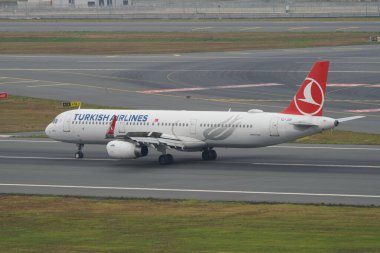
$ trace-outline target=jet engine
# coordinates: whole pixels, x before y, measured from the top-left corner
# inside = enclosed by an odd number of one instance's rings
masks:
[[[148,153],[148,147],[144,145],[137,145],[129,142],[121,141],[110,141],[107,145],[106,147],[108,155],[112,158],[123,159],[133,159],[146,156]]]

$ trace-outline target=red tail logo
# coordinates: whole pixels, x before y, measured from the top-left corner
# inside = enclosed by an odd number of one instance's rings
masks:
[[[114,134],[115,124],[116,126],[117,117],[118,116],[114,115],[110,126],[106,134],[106,138],[113,138]]]
[[[282,113],[287,114],[305,115],[322,116],[323,114],[323,103],[324,105],[326,87],[328,70],[329,66],[329,61],[322,61],[320,62],[316,62],[306,78],[298,91],[289,105]]]

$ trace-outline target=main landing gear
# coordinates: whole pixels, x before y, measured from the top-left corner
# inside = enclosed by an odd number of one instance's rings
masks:
[[[162,154],[164,155],[160,155],[158,160],[160,165],[172,164],[174,160],[173,156],[170,154]]]
[[[78,151],[75,153],[75,158],[77,159],[81,159],[85,156],[84,155],[82,151],[82,149],[84,145],[85,144],[77,144]]]
[[[207,149],[202,152],[202,156],[203,160],[216,160],[217,156],[217,154],[215,150],[211,149]]]

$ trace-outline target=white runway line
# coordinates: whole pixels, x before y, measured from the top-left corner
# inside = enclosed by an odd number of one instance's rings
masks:
[[[347,110],[345,111],[356,113],[367,113],[376,112],[380,112],[380,108],[374,108],[372,109],[361,109]]]
[[[118,187],[96,186],[87,186],[65,185],[50,185],[28,184],[14,184],[0,183],[0,188],[1,186],[8,187],[23,187],[46,188],[69,189],[85,189],[108,190],[115,190],[138,191],[148,191],[155,192],[153,191],[162,192],[188,192],[195,193],[193,192],[204,193],[240,194],[261,195],[292,195],[299,196],[332,197],[345,197],[368,198],[380,198],[380,195],[370,195],[348,194],[326,193],[309,193],[287,192],[274,192],[254,191],[220,190],[189,189],[163,188],[149,188],[127,187]]]
[[[373,151],[380,151],[380,148],[376,148],[358,147],[342,147],[318,146],[297,146],[283,145],[279,145],[277,146],[273,146],[263,147],[266,148],[280,148],[299,149],[318,149],[337,150],[356,150]]]
[[[292,27],[287,30],[289,31],[300,30],[309,29],[313,27]]]
[[[243,88],[260,87],[281,86],[284,84],[272,83],[263,83],[261,84],[253,84],[233,85],[218,86],[200,87],[194,87],[182,88],[164,89],[148,90],[138,91],[138,93],[148,94],[157,93],[167,93],[174,92],[195,91],[211,90],[216,89],[232,89]]]
[[[240,31],[244,31],[255,30],[263,28],[261,27],[244,27],[246,28],[241,28]]]
[[[118,161],[121,159],[96,158],[88,158],[82,159],[63,157],[40,157],[22,156],[0,156],[0,159],[22,159],[41,160],[68,160],[87,161]]]
[[[311,167],[334,167],[353,168],[376,168],[380,169],[380,166],[372,165],[352,165],[334,164],[310,164],[304,163],[300,164],[290,163],[259,163],[255,162],[250,164],[255,165],[274,166],[287,166],[306,167],[304,166]],[[235,162],[238,163],[240,162]]]
[[[215,27],[198,27],[197,28],[193,28],[190,30],[194,31],[203,30],[213,29]]]
[[[357,29],[361,27],[342,27],[340,28],[336,28],[336,31],[348,30],[353,29]]]
[[[0,139],[0,142],[13,142],[30,143],[62,143],[58,141],[48,140],[31,140],[15,139]]]
[[[276,166],[287,167],[291,166],[300,167],[328,167],[351,168],[371,168],[380,169],[380,166],[372,165],[368,165],[334,164],[323,164],[293,163],[282,163],[250,162],[251,161],[235,162],[224,161],[220,162],[217,161],[213,164],[235,164],[248,165],[271,166]],[[0,156],[0,159],[18,159],[41,160],[60,160],[93,161],[123,161],[123,159],[100,158],[87,158],[79,160],[75,158],[63,157],[43,157],[23,156]]]

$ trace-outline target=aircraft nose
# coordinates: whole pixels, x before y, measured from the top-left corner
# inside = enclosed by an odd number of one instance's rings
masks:
[[[45,132],[45,134],[49,137],[51,137],[52,129],[52,124],[51,123],[46,127]]]

